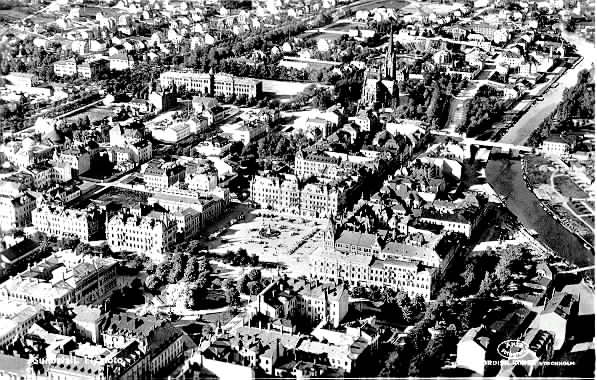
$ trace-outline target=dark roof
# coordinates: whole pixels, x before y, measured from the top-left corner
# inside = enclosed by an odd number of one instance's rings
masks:
[[[13,246],[8,248],[0,253],[3,258],[3,261],[12,263],[17,261],[39,247],[39,244],[29,239],[25,239],[18,243]]]
[[[149,345],[149,350],[152,357],[158,354],[167,346],[172,342],[180,337],[184,333],[180,329],[174,326],[170,322],[151,316],[139,316],[133,313],[126,312],[112,315],[107,319],[104,325],[107,332],[114,335],[122,334],[135,336],[139,338],[147,338]]]
[[[549,301],[546,305],[544,310],[543,310],[542,314],[555,313],[564,319],[568,319],[572,313],[572,309],[576,301],[575,297],[571,294],[567,293],[556,293]]]

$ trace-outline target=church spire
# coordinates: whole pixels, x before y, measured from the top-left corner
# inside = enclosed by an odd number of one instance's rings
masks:
[[[393,29],[393,25],[391,25],[390,30],[389,40],[388,47],[386,54],[385,63],[386,72],[384,73],[386,78],[384,79],[396,80],[396,62],[394,48]]]

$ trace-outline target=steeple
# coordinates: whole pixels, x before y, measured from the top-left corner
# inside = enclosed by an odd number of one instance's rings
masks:
[[[384,74],[385,78],[384,79],[396,80],[396,64],[394,48],[393,31],[393,24],[390,29],[390,32],[388,46],[386,53],[384,64],[385,70]]]

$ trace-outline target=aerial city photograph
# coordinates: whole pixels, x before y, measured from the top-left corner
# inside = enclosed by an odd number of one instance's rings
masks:
[[[589,0],[0,0],[0,380],[154,380],[548,378],[595,379],[595,336],[595,1]]]

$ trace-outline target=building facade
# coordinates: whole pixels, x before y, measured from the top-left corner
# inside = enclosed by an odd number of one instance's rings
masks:
[[[45,203],[32,211],[32,221],[33,225],[37,230],[50,236],[65,237],[76,237],[82,242],[89,242],[92,236],[100,230],[102,219],[102,213],[97,208],[93,207],[84,210],[70,209],[62,206]]]
[[[109,219],[106,229],[106,236],[108,244],[113,251],[130,251],[145,254],[153,260],[158,261],[162,261],[164,251],[175,242],[177,227],[176,222],[167,217],[160,218],[156,218],[149,215],[142,216],[129,214],[124,212],[120,212]]]
[[[288,175],[284,177],[270,176],[256,176],[251,183],[251,198],[253,202],[257,203],[260,207],[286,213],[308,217],[321,218],[337,215],[345,204],[345,200],[348,189],[341,186],[336,186],[332,184],[319,183],[312,183],[302,184],[296,176]]]
[[[185,178],[185,170],[184,166],[174,163],[167,163],[160,160],[151,160],[148,164],[143,173],[143,178],[147,187],[157,189],[165,189],[179,182],[183,182]]]
[[[55,253],[22,273],[6,281],[0,285],[0,299],[25,302],[32,305],[38,305],[47,311],[54,311],[57,307],[72,304],[90,304],[110,294],[117,286],[117,278],[116,271],[117,261],[113,259],[81,255],[76,254],[69,250]]]
[[[300,149],[295,156],[295,174],[299,179],[308,178],[313,176],[332,179],[337,179],[340,171],[341,162],[342,162],[340,158],[331,157],[323,154],[311,154],[305,155]]]
[[[30,225],[32,220],[32,214],[36,206],[36,203],[34,198],[28,194],[24,194],[19,196],[0,195],[0,230],[5,231],[9,231],[23,228]]]
[[[351,286],[371,286],[386,287],[406,292],[410,297],[421,296],[428,301],[431,296],[431,289],[432,269],[438,267],[441,261],[438,255],[431,249],[418,246],[413,246],[393,241],[384,241],[375,234],[345,230],[341,231],[337,230],[334,222],[330,221],[324,235],[324,244],[311,255],[310,270],[311,278],[330,281],[343,281]]]
[[[5,300],[0,300],[0,347],[3,347],[26,334],[30,327],[37,321],[43,318],[42,308],[36,305],[30,305],[21,301]]]
[[[71,59],[56,62],[53,64],[54,74],[59,77],[69,76],[73,76],[77,74],[77,61],[73,58]]]
[[[260,98],[262,95],[262,82],[256,79],[235,77],[231,75],[223,74],[188,72],[171,71],[160,74],[160,84],[162,88],[167,88],[175,84],[177,88],[183,87],[188,91],[192,90],[200,93],[204,95],[215,96],[239,96],[243,95],[249,98]]]

